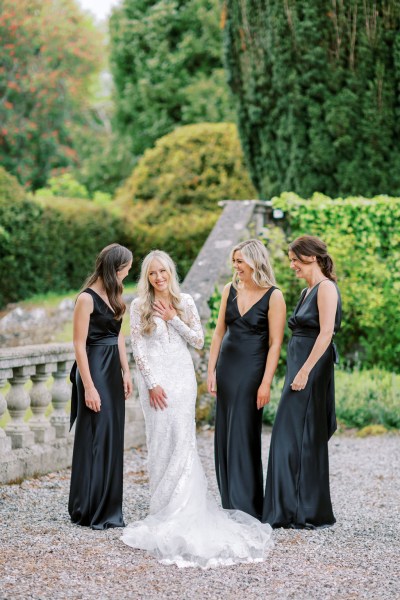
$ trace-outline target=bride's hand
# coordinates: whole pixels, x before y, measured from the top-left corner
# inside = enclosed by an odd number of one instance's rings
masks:
[[[159,300],[155,300],[153,304],[153,308],[156,316],[161,317],[164,321],[168,321],[174,318],[177,314],[177,313],[172,304]]]
[[[216,382],[216,375],[215,370],[212,374],[208,374],[207,381],[207,385],[208,393],[213,394],[211,395],[216,396],[216,391],[217,387]]]
[[[165,392],[161,386],[157,385],[157,386],[149,390],[149,394],[150,404],[156,411],[159,407],[163,411],[167,406],[166,400],[167,396]]]

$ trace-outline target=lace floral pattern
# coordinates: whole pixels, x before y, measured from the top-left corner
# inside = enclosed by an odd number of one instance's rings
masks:
[[[266,552],[272,545],[270,527],[239,511],[227,511],[220,509],[208,491],[206,478],[197,451],[195,421],[195,407],[197,391],[197,384],[191,355],[188,348],[188,344],[201,348],[205,339],[195,304],[191,296],[182,293],[182,305],[185,323],[178,316],[168,322],[155,318],[156,327],[150,335],[142,335],[137,300],[131,305],[131,329],[132,345],[137,368],[137,385],[145,419],[148,456],[148,466],[151,496],[149,516],[125,528],[122,538],[123,542],[133,547],[146,550],[165,564],[175,564],[181,567],[198,566],[203,568],[264,560]],[[158,384],[163,388],[166,394],[167,409],[156,410],[150,407],[148,390]]]

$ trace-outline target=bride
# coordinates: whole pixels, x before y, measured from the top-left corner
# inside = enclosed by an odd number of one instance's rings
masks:
[[[175,564],[179,567],[200,567],[205,568],[242,562],[259,562],[265,559],[267,550],[273,546],[271,527],[242,512],[221,509],[208,491],[206,478],[197,452],[195,422],[195,407],[197,387],[193,364],[188,344],[200,349],[204,342],[203,331],[194,301],[191,296],[180,292],[174,263],[167,253],[155,249],[143,261],[138,288],[138,296],[131,304],[131,338],[134,357],[138,368],[137,385],[145,418],[151,499],[149,515],[143,520],[128,525],[123,532],[122,541],[131,547],[146,550],[164,564]]]

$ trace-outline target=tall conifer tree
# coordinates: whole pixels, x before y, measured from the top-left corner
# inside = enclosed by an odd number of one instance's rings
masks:
[[[306,197],[318,190],[331,196],[355,194],[374,195],[380,193],[400,194],[400,2],[396,0],[226,0],[224,5],[225,55],[230,85],[236,98],[241,139],[254,183],[262,196],[268,197],[284,190],[293,190]]]

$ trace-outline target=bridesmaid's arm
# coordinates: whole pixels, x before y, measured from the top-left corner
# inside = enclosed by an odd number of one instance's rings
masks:
[[[269,348],[264,375],[260,386],[257,393],[257,408],[260,409],[270,402],[270,390],[272,382],[278,363],[280,355],[283,338],[286,319],[286,305],[281,291],[277,289],[272,292],[270,299],[268,316],[269,338]]]
[[[226,330],[225,316],[228,296],[230,291],[231,283],[230,283],[225,286],[222,294],[220,307],[216,327],[213,334],[210,349],[208,368],[207,386],[209,394],[216,395],[216,377],[215,370],[223,338],[225,334]]]
[[[93,300],[90,294],[83,292],[78,297],[75,306],[73,320],[73,342],[75,353],[77,366],[82,380],[85,392],[85,403],[87,407],[95,412],[100,412],[101,401],[98,392],[95,387],[91,376],[86,349],[86,344],[89,326],[90,316],[93,311]]]
[[[320,328],[320,332],[311,351],[306,361],[295,377],[291,385],[292,391],[298,391],[304,389],[307,385],[309,374],[318,361],[325,352],[331,343],[334,332],[334,327],[338,300],[338,296],[335,284],[330,281],[323,281],[319,286],[317,293],[317,299],[319,314]]]
[[[132,378],[131,378],[129,366],[126,351],[125,338],[121,331],[118,337],[118,347],[121,367],[123,375],[123,382],[125,399],[129,397],[133,391]]]

